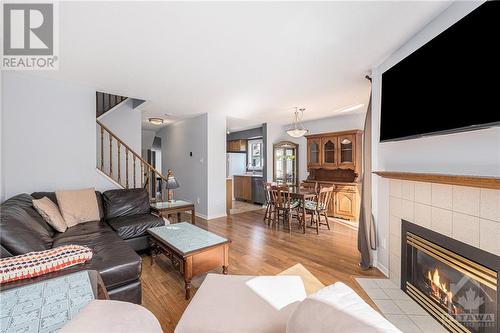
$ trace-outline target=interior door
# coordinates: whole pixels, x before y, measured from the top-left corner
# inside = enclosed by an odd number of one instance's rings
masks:
[[[321,138],[321,148],[322,152],[321,157],[322,155],[321,166],[324,168],[332,168],[336,167],[337,163],[337,137],[333,136],[330,136]]]

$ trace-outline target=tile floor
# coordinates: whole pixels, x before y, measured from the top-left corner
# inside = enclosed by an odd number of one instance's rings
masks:
[[[230,209],[230,214],[232,215],[255,210],[263,209],[265,206],[249,203],[246,202],[233,200],[232,205],[233,205],[231,211]]]
[[[388,279],[356,278],[356,280],[378,307],[385,317],[393,324],[405,333],[447,333],[448,331],[442,326],[405,293],[398,286]]]

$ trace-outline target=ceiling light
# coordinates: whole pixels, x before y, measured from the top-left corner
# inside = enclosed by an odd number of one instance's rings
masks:
[[[305,135],[308,131],[309,130],[305,129],[301,122],[305,108],[297,109],[299,108],[295,107],[294,115],[294,119],[290,129],[289,129],[285,132],[292,137],[297,138],[299,138]],[[300,110],[300,115],[299,113]]]
[[[148,120],[151,124],[156,125],[160,125],[166,122],[165,121],[165,120],[161,118],[149,118]]]
[[[353,111],[361,108],[365,105],[363,104],[358,104],[356,105],[348,106],[344,108],[338,110],[335,112],[342,113]]]

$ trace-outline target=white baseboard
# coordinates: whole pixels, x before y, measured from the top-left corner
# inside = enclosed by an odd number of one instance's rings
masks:
[[[196,216],[205,220],[210,220],[219,218],[228,216],[225,213],[217,215],[212,215],[208,216],[204,214],[198,213],[200,212],[195,212],[195,214]]]
[[[227,217],[227,214],[226,213],[222,213],[217,215],[212,215],[208,216],[208,220],[216,219],[218,218]]]
[[[389,277],[389,272],[388,268],[387,268],[378,262],[377,262],[375,266],[378,269],[387,277]]]

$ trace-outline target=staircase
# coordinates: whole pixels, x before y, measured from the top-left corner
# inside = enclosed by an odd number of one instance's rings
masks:
[[[96,118],[98,118],[118,105],[129,98],[124,96],[117,95],[96,91]],[[134,98],[130,98],[132,99],[134,109],[146,101],[144,100]]]
[[[124,96],[115,95],[97,91],[96,94],[96,118],[98,118],[108,111],[112,109],[116,106],[128,98]]]
[[[98,119],[96,119],[97,150],[97,169],[111,180],[118,186],[122,188],[147,188],[151,201],[165,201],[167,197],[165,186],[167,178],[164,176],[149,163],[141,157],[141,155],[133,150]],[[127,99],[126,97],[120,100],[121,96],[115,96],[110,98],[110,103],[105,104],[106,107],[95,111],[98,117],[108,111]],[[97,92],[96,97],[100,94],[111,95]],[[97,108],[101,103],[96,103]]]

